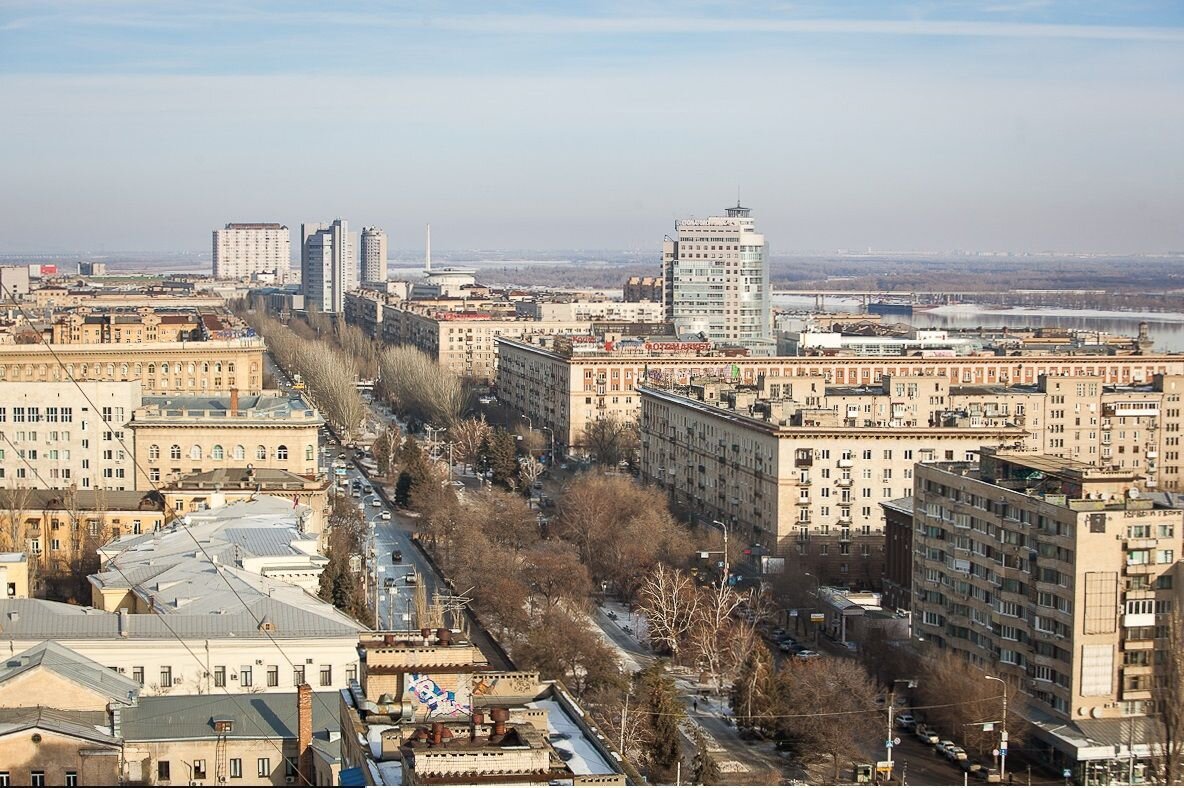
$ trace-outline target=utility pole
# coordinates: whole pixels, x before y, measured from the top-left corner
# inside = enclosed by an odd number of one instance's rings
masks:
[[[620,741],[619,754],[623,760],[625,757],[625,749],[626,727],[629,699],[630,695],[628,692],[626,695],[621,717],[621,724]]]
[[[909,689],[917,687],[916,679],[896,679],[891,682],[888,695],[885,748],[888,771],[888,779],[891,780],[893,764],[892,755],[894,742],[893,731],[895,688],[898,683],[905,683]]]
[[[1008,690],[1007,683],[1003,678],[989,676],[985,676],[989,680],[998,681],[1003,685],[1002,706],[1002,721],[1001,726],[999,751],[1000,755],[1000,779],[1001,783],[1006,783],[1006,759],[1008,742],[1007,723]]]
[[[727,525],[722,520],[714,520],[713,524],[718,526],[722,530],[723,536],[722,584],[726,585],[730,574],[728,546],[728,540],[729,538]]]

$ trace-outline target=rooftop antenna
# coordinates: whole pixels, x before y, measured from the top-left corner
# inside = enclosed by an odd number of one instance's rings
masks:
[[[426,226],[425,258],[425,272],[431,273],[431,233],[430,222]]]

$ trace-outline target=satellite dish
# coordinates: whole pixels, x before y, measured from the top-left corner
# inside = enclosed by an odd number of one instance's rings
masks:
[[[1096,706],[1090,709],[1090,716],[1095,719],[1101,718],[1103,711],[1101,707]]]
[[[1139,490],[1133,487],[1128,490],[1128,497],[1131,499],[1137,499],[1140,494]]]

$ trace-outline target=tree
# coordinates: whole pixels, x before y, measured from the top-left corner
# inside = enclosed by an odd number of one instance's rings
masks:
[[[527,455],[519,458],[519,478],[521,479],[523,490],[528,493],[535,481],[541,476],[545,469],[544,465],[532,455]]]
[[[456,458],[467,466],[476,466],[483,445],[491,430],[489,424],[481,417],[461,420],[449,427],[448,434],[453,444]]]
[[[379,360],[379,365],[383,394],[400,413],[416,421],[450,427],[460,422],[469,408],[471,397],[471,386],[456,373],[443,367],[422,351],[410,346],[396,346],[385,349]]]
[[[772,693],[772,660],[768,651],[763,645],[759,644],[749,653],[732,684],[731,704],[737,727],[743,729],[750,729],[762,727],[769,712]]]
[[[720,783],[722,775],[718,765],[708,751],[706,739],[701,730],[696,728],[694,735],[695,754],[690,775],[692,784],[703,785],[715,785]]]
[[[318,596],[367,626],[374,626],[374,613],[369,604],[365,591],[356,574],[350,569],[351,557],[364,557],[365,524],[361,515],[348,499],[343,496],[336,496],[333,501],[327,528],[326,564],[319,579]]]
[[[479,454],[480,458],[479,466],[482,471],[490,473],[491,482],[506,489],[513,490],[518,486],[518,466],[516,442],[513,436],[508,432],[499,428],[492,431],[483,443]]]
[[[742,604],[743,598],[731,586],[721,583],[698,587],[697,592],[700,600],[689,633],[689,647],[692,654],[710,673],[715,680],[717,688],[722,688],[724,675],[730,675],[739,664],[736,655],[735,643],[738,638],[750,641],[755,639],[754,627],[737,619],[733,614]]]
[[[681,760],[681,742],[679,725],[685,714],[684,708],[678,700],[674,682],[662,660],[656,660],[638,674],[636,682],[636,694],[642,704],[640,712],[645,718],[649,734],[645,758],[651,782],[670,783]]]
[[[615,415],[591,421],[586,427],[583,434],[583,443],[586,450],[592,454],[598,464],[608,467],[615,467],[622,461],[633,462],[639,445],[639,432],[635,422],[625,420]]]
[[[1153,731],[1152,755],[1156,774],[1160,783],[1166,785],[1180,784],[1184,778],[1184,629],[1180,612],[1173,612],[1168,618],[1166,648],[1162,665],[1158,666],[1160,674],[1152,692],[1152,705],[1159,710],[1155,717]]]
[[[994,731],[984,731],[981,722],[1000,721],[1002,709],[1002,689],[999,682],[987,679],[983,671],[958,655],[943,651],[926,656],[915,675],[920,679],[913,695],[921,705],[932,707],[925,712],[926,720],[943,730],[962,731],[962,744],[968,750],[984,756],[998,745],[998,725]],[[1007,724],[1009,739],[1016,748],[1031,734],[1030,727],[1022,715],[1024,694],[1018,680],[1008,679],[1009,706]],[[910,678],[914,676],[897,676],[893,678]]]
[[[0,502],[6,521],[4,530],[2,534],[4,541],[4,551],[22,551],[26,550],[23,523],[24,513],[28,510],[32,496],[32,489],[24,486],[11,486],[0,489]]]
[[[379,474],[383,477],[389,477],[392,473],[395,463],[395,458],[400,447],[401,437],[398,429],[393,426],[388,426],[372,444],[371,449]]]
[[[579,699],[594,691],[607,688],[620,688],[623,680],[615,652],[589,628],[589,624],[562,610],[551,609],[535,622],[527,634],[525,640],[513,650],[516,664],[539,671],[543,675],[560,677]]]
[[[639,609],[647,618],[651,642],[663,653],[677,658],[686,636],[698,620],[701,597],[691,577],[678,569],[670,569],[660,563],[642,584],[639,594]]]
[[[545,615],[558,605],[564,604],[571,609],[578,609],[586,606],[592,590],[592,583],[586,567],[581,562],[574,546],[558,540],[548,540],[537,544],[525,553],[521,575],[530,589],[532,602],[539,601]]]

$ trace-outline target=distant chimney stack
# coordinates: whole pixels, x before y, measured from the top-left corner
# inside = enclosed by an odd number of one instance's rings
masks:
[[[230,410],[232,414],[237,412],[239,408],[239,393],[237,388],[231,388],[230,393]]]
[[[123,638],[128,638],[130,634],[130,618],[128,609],[124,607],[119,609],[118,617],[119,629],[119,635]]]
[[[313,761],[313,752],[311,748],[312,732],[312,692],[311,685],[307,683],[299,684],[297,690],[298,722],[297,761],[301,782],[306,785],[314,785],[316,776]]]

